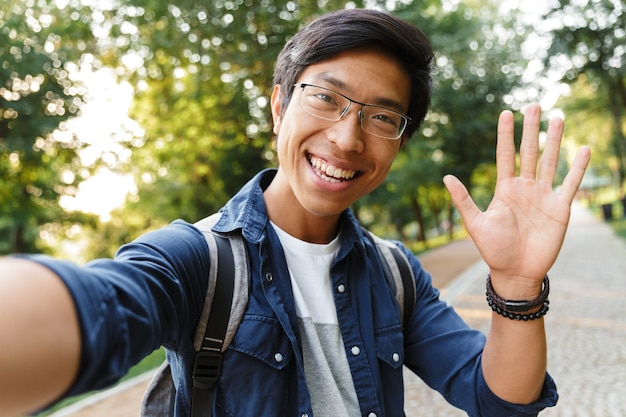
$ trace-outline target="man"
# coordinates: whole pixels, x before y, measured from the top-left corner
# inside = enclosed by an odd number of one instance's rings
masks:
[[[438,300],[438,292],[416,258],[398,243],[410,260],[416,280],[417,303],[405,329],[372,243],[365,237],[348,207],[383,182],[399,149],[423,120],[429,104],[432,51],[422,32],[398,19],[373,10],[343,10],[321,17],[292,38],[278,58],[271,104],[280,167],[257,174],[224,208],[214,231],[242,234],[247,247],[251,277],[246,313],[225,356],[214,404],[214,416],[403,416],[403,363],[456,406],[473,416],[534,415],[557,400],[555,384],[546,372],[546,341],[543,321],[548,284],[544,278],[557,256],[567,227],[570,206],[589,159],[589,149],[581,148],[558,194],[552,191],[563,127],[562,120],[551,121],[543,154],[539,162],[539,106],[528,106],[525,116],[519,173],[516,177],[512,113],[503,111],[498,124],[497,181],[494,199],[486,212],[480,212],[459,180],[447,175],[443,181],[490,270],[491,302],[495,308],[488,337],[469,328],[453,310]],[[193,334],[205,299],[207,269],[211,261],[203,236],[194,226],[178,221],[161,230],[147,234],[120,249],[114,260],[99,260],[82,267],[41,257],[4,259],[0,267],[0,415],[9,416],[48,405],[59,398],[112,384],[140,359],[163,344],[167,349],[177,390],[175,416],[189,416]]]

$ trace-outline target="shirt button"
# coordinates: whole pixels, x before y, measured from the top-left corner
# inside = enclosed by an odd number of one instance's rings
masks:
[[[303,417],[308,417],[308,414],[306,413],[304,413],[300,416]]]
[[[284,359],[283,355],[280,353],[276,353],[274,356],[275,361],[279,363],[281,363]]]
[[[397,353],[393,353],[392,358],[393,362],[398,363],[400,359],[400,355]]]
[[[352,355],[356,356],[360,354],[360,348],[357,346],[353,346],[351,349],[351,351]]]
[[[268,271],[265,275],[265,279],[268,283],[273,281],[273,277],[271,273],[269,272]]]
[[[339,286],[338,284],[337,291],[340,293],[344,293],[346,290],[346,288],[344,284],[340,284]]]

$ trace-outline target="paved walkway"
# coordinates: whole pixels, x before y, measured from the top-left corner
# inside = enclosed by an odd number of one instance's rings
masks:
[[[549,348],[549,371],[557,382],[560,398],[558,405],[543,412],[541,417],[626,417],[626,245],[612,234],[610,228],[576,205],[572,212],[570,227],[560,256],[551,272],[551,309],[546,319]],[[484,279],[487,270],[471,241],[463,240],[430,252],[420,257],[426,268],[438,279],[435,284],[441,288],[443,298],[455,307],[471,326],[487,332],[491,313],[484,299]],[[134,417],[139,415],[139,405],[147,380],[139,380],[134,386],[118,388],[113,395],[103,395],[101,401],[57,412],[53,417]],[[406,416],[461,417],[466,414],[453,408],[412,374],[406,372]]]

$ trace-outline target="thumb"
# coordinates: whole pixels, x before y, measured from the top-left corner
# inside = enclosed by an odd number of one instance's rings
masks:
[[[452,175],[447,175],[442,179],[448,191],[454,205],[457,209],[462,219],[466,226],[470,224],[474,218],[476,218],[481,212],[470,196],[466,188],[459,179]]]

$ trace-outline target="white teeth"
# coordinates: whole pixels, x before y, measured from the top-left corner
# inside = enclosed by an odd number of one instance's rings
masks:
[[[329,180],[335,180],[340,179],[347,180],[352,178],[356,175],[356,171],[350,170],[346,170],[330,165],[326,162],[314,156],[310,156],[310,162],[313,167],[327,176]]]

